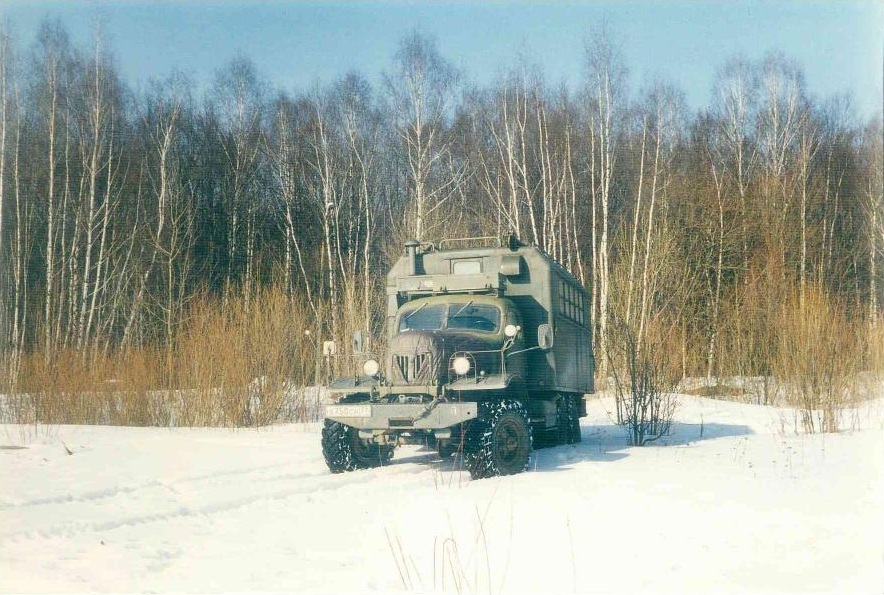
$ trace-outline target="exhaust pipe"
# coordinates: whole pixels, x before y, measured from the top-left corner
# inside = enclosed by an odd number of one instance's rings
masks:
[[[409,240],[405,242],[406,257],[408,258],[406,275],[410,276],[414,276],[419,274],[423,274],[422,266],[419,266],[418,259],[418,253],[417,251],[420,245],[419,241],[413,240]]]

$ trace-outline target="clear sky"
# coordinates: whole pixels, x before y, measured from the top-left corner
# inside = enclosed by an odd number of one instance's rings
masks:
[[[126,80],[137,88],[152,77],[162,77],[177,69],[191,74],[197,87],[205,85],[216,71],[239,52],[251,58],[273,86],[292,91],[306,90],[315,82],[329,82],[353,69],[373,79],[390,66],[399,39],[414,29],[435,37],[442,54],[464,70],[468,79],[483,85],[514,63],[520,54],[542,67],[549,83],[564,81],[575,89],[582,77],[584,41],[603,21],[622,47],[634,87],[654,77],[666,78],[683,90],[694,109],[710,103],[715,70],[735,56],[757,59],[770,50],[778,50],[802,64],[810,92],[822,98],[849,91],[862,118],[881,114],[884,67],[884,0],[776,1],[518,1],[438,1],[286,2],[280,1],[0,0],[0,13],[19,46],[31,44],[40,21],[48,16],[60,18],[76,42],[89,44],[98,21]]]

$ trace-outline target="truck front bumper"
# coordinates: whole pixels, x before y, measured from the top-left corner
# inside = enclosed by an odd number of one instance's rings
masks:
[[[331,405],[326,407],[325,418],[362,430],[432,430],[448,428],[477,417],[478,404],[474,402],[459,402],[457,403],[413,404],[362,403]]]

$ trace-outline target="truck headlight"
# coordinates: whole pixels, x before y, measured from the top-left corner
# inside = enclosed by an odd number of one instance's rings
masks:
[[[379,371],[379,364],[377,360],[373,359],[369,359],[363,363],[363,372],[365,376],[373,377],[377,375]]]
[[[452,365],[452,369],[456,374],[461,376],[466,375],[469,371],[471,366],[469,359],[463,356],[458,356],[453,360]]]

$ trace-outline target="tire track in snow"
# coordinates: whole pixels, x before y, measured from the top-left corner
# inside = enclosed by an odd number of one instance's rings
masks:
[[[248,484],[253,489],[252,493],[195,507],[179,505],[162,512],[131,515],[100,521],[68,521],[52,524],[44,528],[30,529],[0,536],[0,544],[30,539],[71,538],[90,533],[100,533],[122,528],[226,514],[262,502],[282,501],[303,496],[361,488],[377,481],[389,482],[390,476],[418,475],[428,470],[426,466],[413,463],[418,462],[410,458],[380,469],[366,470],[339,475],[332,475],[326,471],[309,474],[275,474],[266,480]],[[298,486],[270,491],[262,490],[260,486],[281,479],[299,482]],[[158,486],[147,485],[131,490],[107,490],[115,496],[126,495],[153,487],[173,488],[177,483],[156,482]],[[203,499],[206,494],[224,493],[223,484],[231,485],[234,481],[226,481],[206,492],[196,494],[197,499]],[[215,475],[200,476],[199,481],[242,475],[234,473],[222,473]],[[63,500],[55,504],[82,503],[95,503],[95,500]],[[194,478],[184,478],[180,483],[192,482]]]
[[[272,465],[212,473],[194,475],[166,481],[154,479],[144,482],[111,487],[72,494],[18,501],[0,501],[0,511],[46,505],[87,502],[93,502],[118,496],[132,494],[144,489],[161,488],[168,488],[173,485],[184,484],[196,484],[228,477],[235,478],[263,473],[265,470],[296,466],[292,463],[281,463]],[[298,474],[290,474],[294,476]]]

